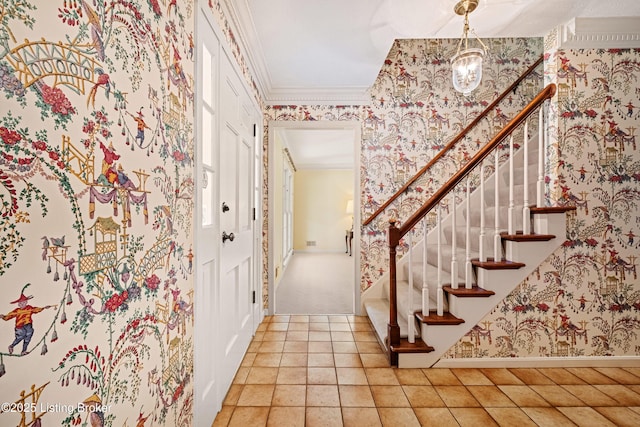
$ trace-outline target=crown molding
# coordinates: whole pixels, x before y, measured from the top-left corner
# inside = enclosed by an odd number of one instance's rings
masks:
[[[330,87],[314,89],[304,88],[274,88],[268,69],[261,44],[251,15],[247,0],[223,0],[224,9],[237,35],[236,40],[241,44],[242,52],[260,92],[266,105],[281,105],[285,104],[306,105],[367,105],[371,103],[367,87],[339,88]]]
[[[230,21],[232,28],[239,36],[234,38],[240,45],[242,53],[260,93],[263,97],[268,93],[271,87],[271,80],[263,53],[263,49],[256,31],[249,7],[246,0],[223,0],[225,14]]]
[[[599,18],[577,17],[559,27],[560,41],[560,48],[640,48],[640,17],[621,17]]]
[[[317,88],[313,89],[307,88],[284,88],[274,89],[265,95],[265,105],[370,105],[371,101],[368,87],[352,87],[350,88]]]

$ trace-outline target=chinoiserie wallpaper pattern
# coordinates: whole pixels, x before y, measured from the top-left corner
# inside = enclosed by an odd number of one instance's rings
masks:
[[[0,425],[191,425],[193,398],[193,199],[194,3],[171,0],[4,0],[0,2],[0,170],[0,280],[3,298],[0,302],[0,401],[19,403],[0,414]]]

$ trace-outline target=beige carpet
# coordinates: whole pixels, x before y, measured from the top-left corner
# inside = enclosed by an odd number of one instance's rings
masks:
[[[314,253],[298,252],[293,254],[277,289],[275,305],[277,314],[353,314],[354,272],[354,258],[344,253]]]

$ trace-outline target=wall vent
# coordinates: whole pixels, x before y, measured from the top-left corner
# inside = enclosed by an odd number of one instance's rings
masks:
[[[316,241],[306,241],[306,246],[309,247],[316,246]]]

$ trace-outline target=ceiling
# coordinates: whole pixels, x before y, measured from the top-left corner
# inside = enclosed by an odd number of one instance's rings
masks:
[[[257,84],[268,104],[361,104],[366,102],[366,91],[373,83],[394,40],[400,38],[460,38],[464,18],[453,11],[456,0],[226,0],[232,19],[238,27]],[[480,0],[478,8],[469,15],[470,26],[480,38],[501,37],[527,37],[544,36],[552,29],[577,17],[599,17],[640,16],[640,0]]]
[[[240,35],[239,39],[258,87],[267,104],[358,105],[368,103],[367,90],[374,82],[394,40],[401,38],[460,38],[464,19],[453,12],[456,0],[223,0]],[[470,26],[480,38],[503,37],[540,37],[577,17],[640,17],[640,0],[480,0],[479,6],[469,17]],[[283,138],[298,168],[321,168],[353,166],[352,134],[344,135],[341,131],[297,129],[283,129]]]
[[[296,170],[313,169],[354,169],[354,131],[346,129],[310,129],[288,128],[277,128],[284,147],[288,149]]]

